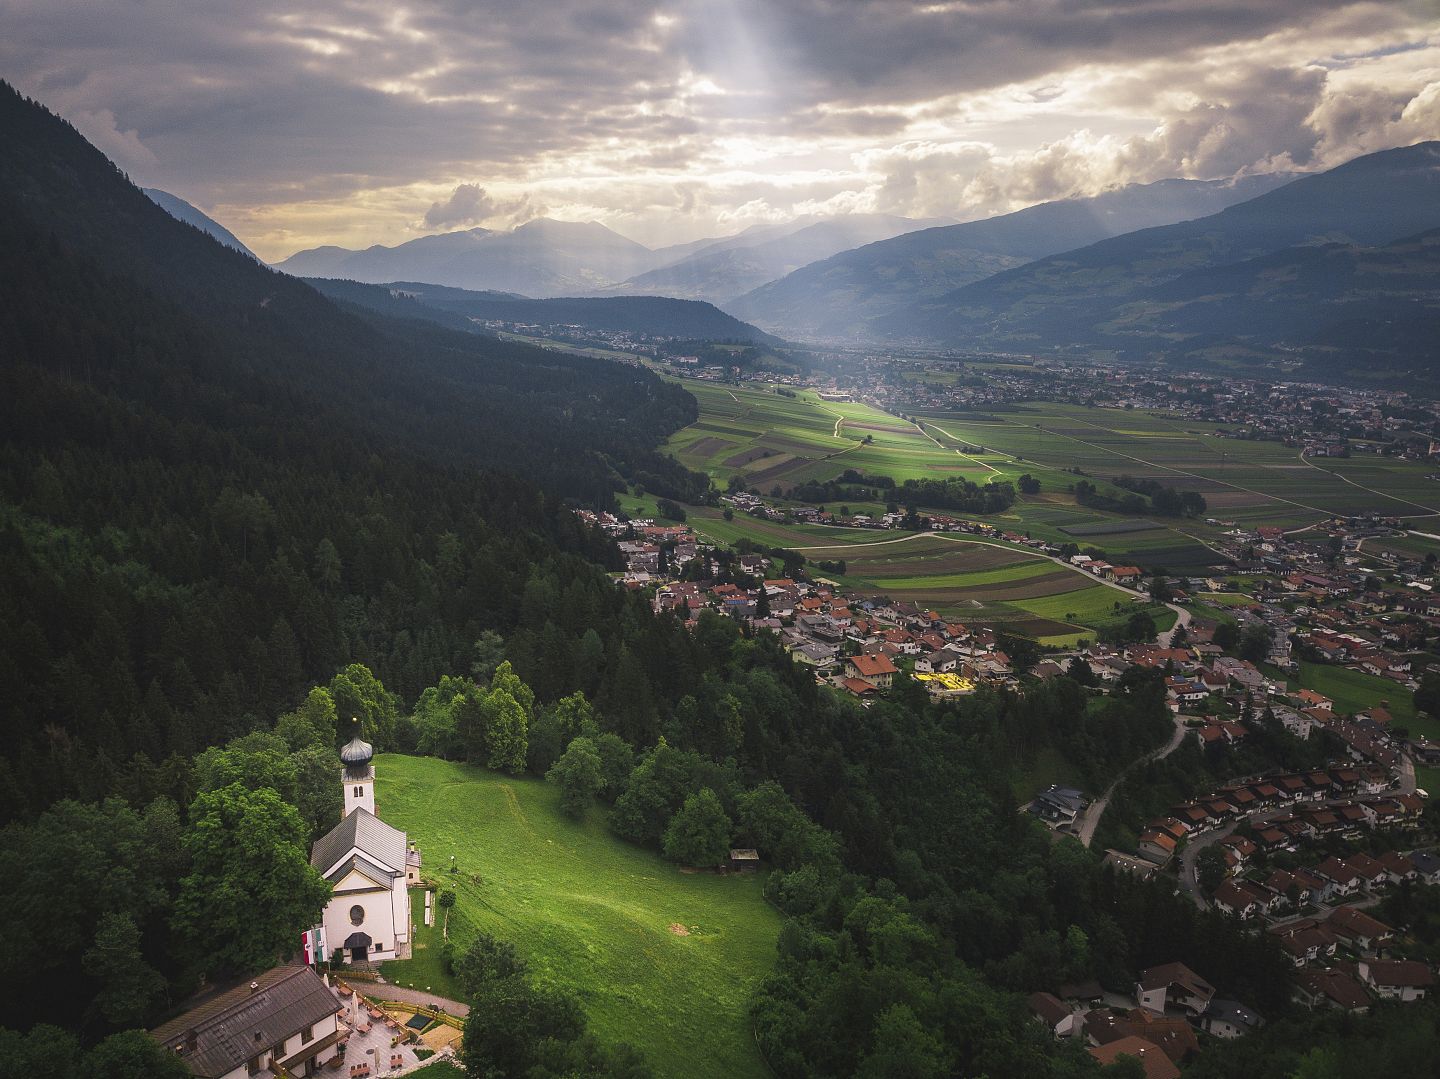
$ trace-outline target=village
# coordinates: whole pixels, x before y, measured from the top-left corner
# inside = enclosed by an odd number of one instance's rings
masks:
[[[1368,910],[1399,889],[1440,885],[1433,821],[1414,768],[1440,761],[1440,746],[1405,729],[1383,701],[1348,710],[1317,690],[1294,686],[1302,662],[1387,680],[1399,694],[1417,690],[1411,655],[1440,629],[1440,600],[1429,589],[1432,560],[1364,550],[1367,541],[1391,533],[1394,520],[1335,518],[1301,530],[1234,526],[1224,530],[1210,571],[1165,578],[1162,595],[1182,613],[1174,628],[1145,641],[1050,650],[1023,666],[1002,647],[997,626],[964,624],[913,602],[849,593],[777,552],[741,554],[707,545],[689,526],[579,511],[582,518],[616,538],[627,563],[618,583],[692,624],[707,609],[777,635],[796,661],[813,668],[817,680],[867,703],[909,678],[938,700],[963,697],[986,685],[1024,692],[1027,685],[1078,674],[1101,695],[1136,672],[1159,671],[1176,733],[1157,760],[1188,741],[1206,753],[1234,749],[1266,729],[1334,750],[1323,767],[1235,776],[1145,822],[1132,849],[1106,849],[1106,865],[1147,878],[1166,876],[1198,905],[1264,927],[1294,961],[1294,998],[1307,1007],[1365,1012],[1377,1001],[1423,1000],[1437,978],[1431,965],[1396,953],[1397,932]],[[1264,1022],[1247,1004],[1218,996],[1200,974],[1183,968],[1144,972],[1134,1001],[1100,999],[1097,986],[1031,997],[1032,1013],[1059,1037],[1081,1037],[1102,1063],[1123,1052],[1141,1056],[1147,1075],[1168,1075],[1196,1049],[1194,1030],[1236,1037]],[[929,530],[962,533],[1065,560],[1074,570],[1135,591],[1156,587],[1143,571],[969,519],[931,514],[921,521]],[[1088,847],[1107,797],[1054,785],[1023,806],[1060,836],[1075,835]],[[739,490],[723,498],[730,510],[759,518],[897,531],[907,524],[898,512],[872,519],[776,505]],[[1234,621],[1208,618],[1195,598],[1220,596]]]

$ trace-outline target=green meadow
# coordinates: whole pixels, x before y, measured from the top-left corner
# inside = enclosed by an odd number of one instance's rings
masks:
[[[458,944],[469,925],[515,943],[536,976],[577,994],[598,1037],[611,1043],[627,1041],[642,1049],[658,1074],[724,1077],[765,1074],[745,1016],[750,993],[775,962],[779,915],[763,900],[761,878],[682,872],[653,853],[617,839],[607,831],[597,809],[582,823],[560,814],[557,789],[539,779],[511,777],[439,759],[386,754],[376,759],[377,801],[382,817],[407,833],[422,851],[426,876],[456,890]],[[435,970],[433,932],[410,965],[395,968],[396,981],[411,981]],[[447,872],[453,855],[459,871]]]

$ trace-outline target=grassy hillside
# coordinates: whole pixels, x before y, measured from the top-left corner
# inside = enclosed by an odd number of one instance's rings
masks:
[[[757,1054],[744,1012],[753,986],[773,965],[780,916],[762,899],[760,879],[683,873],[657,856],[610,836],[597,812],[581,825],[560,815],[556,789],[536,779],[510,777],[439,759],[386,755],[376,760],[378,808],[385,820],[407,831],[423,852],[427,875],[455,883],[458,911],[473,925],[515,943],[537,974],[575,992],[581,997],[594,1030],[604,1040],[636,1043],[661,1075],[734,1076],[763,1074],[765,1066]],[[454,854],[460,871],[452,877],[446,870]]]

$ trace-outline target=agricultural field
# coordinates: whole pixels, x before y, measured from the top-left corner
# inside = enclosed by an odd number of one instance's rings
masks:
[[[560,814],[557,789],[541,780],[506,776],[454,762],[389,754],[376,758],[377,801],[384,819],[407,832],[424,854],[426,875],[456,889],[459,927],[469,924],[515,943],[537,977],[576,993],[597,1036],[608,1043],[627,1041],[642,1048],[657,1075],[760,1076],[765,1072],[750,1032],[745,1009],[751,990],[774,964],[780,917],[763,899],[761,877],[684,873],[652,853],[611,836],[596,813],[580,824]],[[453,854],[459,872],[446,873]]]
[[[1425,733],[1433,737],[1440,736],[1440,726],[1423,720],[1416,728],[1416,716],[1412,691],[1387,679],[1337,666],[1301,661],[1297,687],[1311,689],[1330,697],[1337,713],[1351,713],[1383,703],[1392,716],[1396,725],[1412,728],[1412,733]]]
[[[807,481],[834,479],[847,469],[904,479],[962,477],[979,484],[995,480],[1014,482],[1026,472],[1042,482],[1039,494],[1021,496],[1009,511],[991,518],[992,523],[1050,541],[1102,548],[1115,559],[1179,571],[1212,563],[1214,554],[1204,544],[1205,525],[1195,522],[1137,521],[1077,506],[1070,490],[1077,476],[1062,470],[1082,461],[1067,444],[1047,432],[1030,430],[1012,421],[1029,413],[919,416],[915,425],[861,403],[823,401],[810,390],[785,397],[769,387],[684,380],[683,385],[696,396],[702,410],[699,421],[672,436],[667,449],[687,466],[705,472],[723,486],[735,476],[768,497]],[[1128,461],[1127,466],[1088,477],[1109,494],[1123,494],[1107,478],[1123,471],[1145,476],[1145,468]],[[1285,523],[1310,523],[1318,516],[1288,507]],[[998,428],[1009,436],[1003,446],[986,436]],[[881,507],[850,505],[853,512],[873,512]],[[1197,479],[1184,485],[1201,489],[1214,484]]]
[[[1407,533],[1364,539],[1361,543],[1360,549],[1362,553],[1384,559],[1423,559],[1430,555],[1440,558],[1440,540],[1426,535],[1414,533]]]
[[[784,489],[812,480],[829,480],[847,469],[890,475],[897,480],[962,475],[982,484],[993,472],[939,445],[903,420],[863,404],[822,401],[815,392],[801,390],[792,398],[755,385],[735,386],[686,379],[683,384],[700,402],[701,419],[673,436],[667,448],[686,466],[708,474],[723,487],[733,475],[742,477],[748,486],[767,492],[777,485]]]
[[[995,526],[1052,542],[1102,550],[1112,561],[1182,572],[1212,564],[1217,556],[1205,543],[1203,523],[1129,519],[1077,506],[1071,491],[1076,475],[1062,470],[1075,460],[1067,443],[1064,456],[1051,460],[1031,454],[1055,453],[1056,436],[1013,423],[1007,416],[921,417],[913,424],[862,403],[824,401],[810,390],[781,395],[772,387],[684,380],[702,407],[698,422],[672,436],[667,449],[689,467],[706,472],[722,487],[734,476],[782,506],[777,494],[809,480],[832,480],[848,469],[903,479],[960,476],[981,484],[994,480],[1014,481],[1027,472],[1041,481],[1040,493],[1020,496],[1008,511],[986,518]],[[1002,544],[1008,564],[980,565],[974,555],[956,554],[956,537],[919,537],[902,550],[873,546],[892,542],[890,533],[777,522],[736,514],[727,522],[719,509],[696,507],[688,511],[691,527],[711,542],[732,545],[744,539],[767,546],[800,550],[812,561],[846,561],[847,573],[825,575],[839,585],[866,594],[892,594],[974,622],[995,622],[1047,644],[1070,645],[1128,616],[1134,608],[1134,598],[1025,551]],[[1015,438],[1004,446],[987,437],[990,428],[1004,428]],[[883,506],[850,503],[849,512],[882,513]],[[1174,616],[1161,607],[1153,611],[1162,627]],[[1119,493],[1102,474],[1093,480],[1111,493]]]
[[[1093,639],[1098,629],[1120,621],[1139,609],[1149,610],[1163,629],[1174,616],[1162,607],[1156,610],[1122,590],[1100,582],[1093,577],[1022,548],[947,534],[911,534],[897,539],[874,541],[868,544],[835,544],[819,547],[796,547],[809,560],[846,561],[844,575],[825,575],[847,589],[862,595],[882,595],[925,605],[959,621],[993,624],[1047,645],[1068,646],[1082,639]]]
[[[1418,463],[1367,455],[1343,459],[1311,459],[1280,443],[1219,437],[1218,426],[1178,416],[1050,403],[1033,403],[981,416],[938,413],[919,417],[954,438],[1031,463],[1080,468],[1092,481],[1125,474],[1199,491],[1208,501],[1211,515],[1239,521],[1299,525],[1333,513],[1355,513],[1372,510],[1389,515],[1423,517],[1440,513],[1440,483],[1424,478],[1432,469]]]

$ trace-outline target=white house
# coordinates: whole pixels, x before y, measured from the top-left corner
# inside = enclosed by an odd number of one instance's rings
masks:
[[[245,1079],[262,1074],[316,1075],[344,1050],[338,1044],[342,1033],[336,1021],[342,1004],[321,977],[307,966],[279,966],[257,976],[253,981],[209,999],[150,1032],[150,1036],[181,1059],[194,1075],[210,1079]]]
[[[1435,976],[1428,966],[1421,962],[1409,960],[1391,960],[1363,959],[1357,964],[1361,981],[1382,999],[1407,1002],[1424,999],[1428,991],[1435,983]]]
[[[418,852],[410,852],[405,834],[375,816],[373,748],[357,736],[342,751],[345,815],[340,823],[312,846],[311,863],[333,886],[333,894],[322,915],[324,938],[332,961],[355,962],[409,958],[411,948],[411,914],[406,870],[418,873]]]

